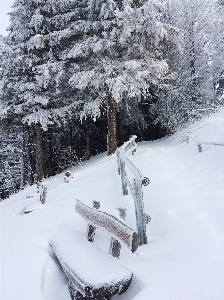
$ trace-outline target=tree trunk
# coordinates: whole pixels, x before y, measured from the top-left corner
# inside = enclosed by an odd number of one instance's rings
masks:
[[[46,177],[46,144],[45,133],[40,123],[38,123],[35,125],[36,137],[36,178],[37,182],[41,181],[42,179]]]
[[[111,92],[109,95],[108,104],[108,144],[108,155],[114,154],[117,148],[117,118],[116,103],[112,96]]]
[[[30,133],[30,127],[27,126],[28,143],[28,151],[27,149],[28,153],[29,167],[29,174],[31,186],[34,183],[35,179],[35,169],[34,171],[35,166],[34,159],[32,153],[32,145]]]
[[[25,177],[26,179],[26,157],[25,140],[25,131],[24,126],[26,125],[23,125],[22,130],[22,144],[21,151],[22,149],[21,158],[21,184],[20,182],[21,187],[24,187],[26,182]]]
[[[120,113],[118,110],[116,113],[117,119],[116,117],[117,126],[117,130],[116,128],[117,132],[117,147],[118,147],[122,146],[123,142],[122,144],[122,133],[121,135],[122,131],[121,126],[122,126],[121,121]]]
[[[84,149],[83,144],[83,127],[82,120],[80,120],[79,136],[79,162],[83,161],[83,155],[84,157],[83,152],[84,152],[83,149],[84,151],[83,147]]]
[[[86,140],[87,156],[87,160],[89,160],[91,156],[90,147],[90,129],[89,122],[89,118],[87,115],[86,122]]]
[[[139,125],[139,141],[142,142],[143,140],[143,127],[142,120],[140,120]],[[140,100],[139,104],[138,104],[141,115],[143,115],[142,110],[142,103]]]
[[[52,129],[48,129],[48,163],[49,175],[51,176],[55,175],[55,171],[54,173],[55,167],[55,163],[53,157],[53,153],[52,136]]]

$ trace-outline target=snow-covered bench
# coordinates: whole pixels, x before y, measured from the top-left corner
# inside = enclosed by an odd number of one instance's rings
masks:
[[[72,300],[79,299],[94,299],[96,300],[111,299],[112,295],[124,293],[128,288],[131,282],[133,274],[128,270],[116,259],[97,248],[95,244],[90,243],[86,240],[78,238],[76,240],[73,233],[66,232],[56,237],[52,238],[50,242],[55,254],[58,259],[61,266],[69,281],[68,285]],[[112,238],[112,245],[109,249],[113,248],[113,242],[116,245],[122,242],[133,252],[138,248],[138,236],[134,231],[123,222],[114,216],[98,210],[89,207],[77,200],[76,203],[76,210],[94,229],[98,227],[104,230],[110,234]]]

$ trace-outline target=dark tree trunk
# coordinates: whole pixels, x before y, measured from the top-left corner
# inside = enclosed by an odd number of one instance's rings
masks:
[[[117,118],[116,103],[112,96],[111,92],[109,95],[108,104],[108,155],[114,154],[117,148]]]
[[[120,117],[120,113],[121,112],[117,111],[117,130],[116,128],[117,132],[117,147],[119,147],[123,144],[122,139],[122,133],[121,135],[122,131],[121,126],[122,126]]]
[[[41,181],[42,179],[46,177],[46,142],[45,133],[40,123],[37,123],[35,126],[36,138],[36,178],[37,182]]]
[[[140,119],[139,126],[139,141],[142,142],[143,140],[143,125],[141,120]],[[139,108],[141,115],[143,114],[142,111],[142,103],[140,100],[139,104]]]
[[[21,157],[21,184],[20,182],[21,187],[24,187],[26,182],[26,150],[25,143],[26,145],[25,140],[25,130],[24,126],[26,125],[23,125],[22,130],[23,131],[22,134],[22,143],[21,148],[22,152]]]
[[[57,146],[58,150],[57,148],[58,155],[57,156],[57,161],[58,167],[57,165],[58,173],[59,175],[61,171],[61,164],[60,166],[61,158],[61,145],[60,134],[58,134]]]
[[[53,157],[53,153],[52,136],[52,131],[50,128],[48,131],[48,168],[50,176],[56,175],[55,174],[54,170],[55,164]]]
[[[90,133],[91,135],[89,123],[89,118],[87,115],[86,122],[86,142],[87,156],[87,160],[89,160],[91,156],[90,145]]]
[[[29,166],[29,170],[30,174],[29,174],[31,186],[34,182],[34,178],[35,180],[34,175],[35,174],[34,167],[34,159],[32,153],[32,143],[30,133],[31,135],[30,131],[30,127],[27,126],[26,131],[27,129],[28,145],[28,150],[27,148],[28,154]]]
[[[80,162],[83,161],[83,155],[84,157],[83,152],[84,152],[83,149],[84,148],[83,145],[83,127],[82,120],[80,120],[79,136],[79,160]]]

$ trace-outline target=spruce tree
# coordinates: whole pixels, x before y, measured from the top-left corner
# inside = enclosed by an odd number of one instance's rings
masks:
[[[119,103],[124,102],[128,111],[132,103],[139,102],[142,96],[147,94],[148,88],[151,84],[159,84],[160,78],[167,72],[168,67],[162,56],[162,42],[166,37],[166,29],[164,25],[160,20],[158,11],[154,4],[150,0],[141,6],[133,1],[113,1],[109,0],[99,1],[93,0],[88,2],[88,19],[91,25],[88,29],[87,25],[85,35],[74,43],[74,47],[67,53],[67,57],[77,62],[74,66],[73,75],[68,82],[75,88],[81,90],[87,95],[91,95],[90,100],[85,103],[83,109],[83,114],[91,113],[95,118],[99,113],[100,107],[106,104],[108,112],[108,154],[114,153],[117,146],[116,117],[116,112],[119,108]]]

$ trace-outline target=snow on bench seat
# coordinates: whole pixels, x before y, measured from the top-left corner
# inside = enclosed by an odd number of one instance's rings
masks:
[[[80,238],[80,236],[75,237],[74,232],[70,233],[66,231],[61,234],[56,236],[49,241],[65,273],[69,280],[69,288],[72,299],[109,299],[116,294],[121,294],[126,291],[129,286],[132,279],[132,273],[128,270],[118,261],[109,255],[104,253],[93,244]]]

